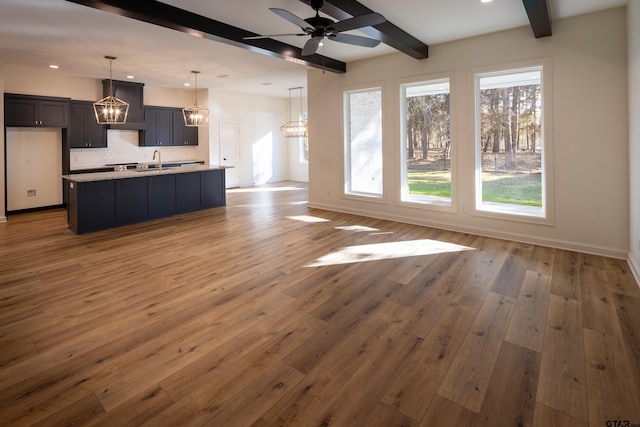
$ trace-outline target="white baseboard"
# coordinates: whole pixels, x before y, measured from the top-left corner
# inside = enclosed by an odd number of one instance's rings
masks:
[[[487,237],[502,239],[572,251],[627,260],[629,255],[627,251],[611,248],[593,246],[575,242],[543,238],[536,236],[512,233],[505,233],[501,231],[483,228],[467,227],[443,222],[427,220],[418,220],[412,217],[406,217],[395,215],[383,215],[364,210],[354,209],[346,209],[341,206],[310,202],[308,207],[340,212],[392,221],[424,226]]]
[[[628,258],[628,263],[638,286],[640,287],[640,260],[634,259],[633,254],[629,253]]]
[[[0,216],[0,223],[1,223],[7,222],[7,217],[3,215],[4,216]]]

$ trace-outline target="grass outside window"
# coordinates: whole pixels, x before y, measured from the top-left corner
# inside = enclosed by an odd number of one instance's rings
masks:
[[[540,174],[497,172],[484,172],[482,176],[483,180],[482,191],[483,189],[482,200],[488,202],[506,203],[525,206],[542,207],[542,183]],[[409,194],[416,196],[434,196],[450,198],[451,192],[450,171],[407,170],[408,178]]]

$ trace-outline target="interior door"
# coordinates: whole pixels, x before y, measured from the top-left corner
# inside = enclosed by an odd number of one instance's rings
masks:
[[[221,121],[220,126],[220,155],[219,164],[222,166],[229,166],[225,172],[226,188],[239,187],[239,155],[240,133],[240,123],[233,121]]]

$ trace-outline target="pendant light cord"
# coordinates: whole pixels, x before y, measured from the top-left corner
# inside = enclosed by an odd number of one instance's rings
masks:
[[[197,98],[197,78],[198,72],[194,71],[193,71],[195,78],[195,88],[194,95],[195,105],[198,105]]]
[[[303,117],[302,110],[302,104],[303,106],[302,99],[302,87],[300,87],[300,107],[298,121],[301,121],[302,123],[302,115]]]
[[[113,92],[112,75],[112,61],[116,59],[116,57],[110,56],[105,56],[105,58],[109,60],[110,65],[110,69],[109,88],[109,95],[112,96],[113,96]]]

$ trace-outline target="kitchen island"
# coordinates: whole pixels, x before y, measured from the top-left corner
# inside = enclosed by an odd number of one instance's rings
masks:
[[[197,165],[161,169],[134,169],[119,171],[63,175],[65,189],[68,193],[67,216],[68,226],[74,233],[79,234],[205,209],[226,205],[225,182],[225,167]]]

